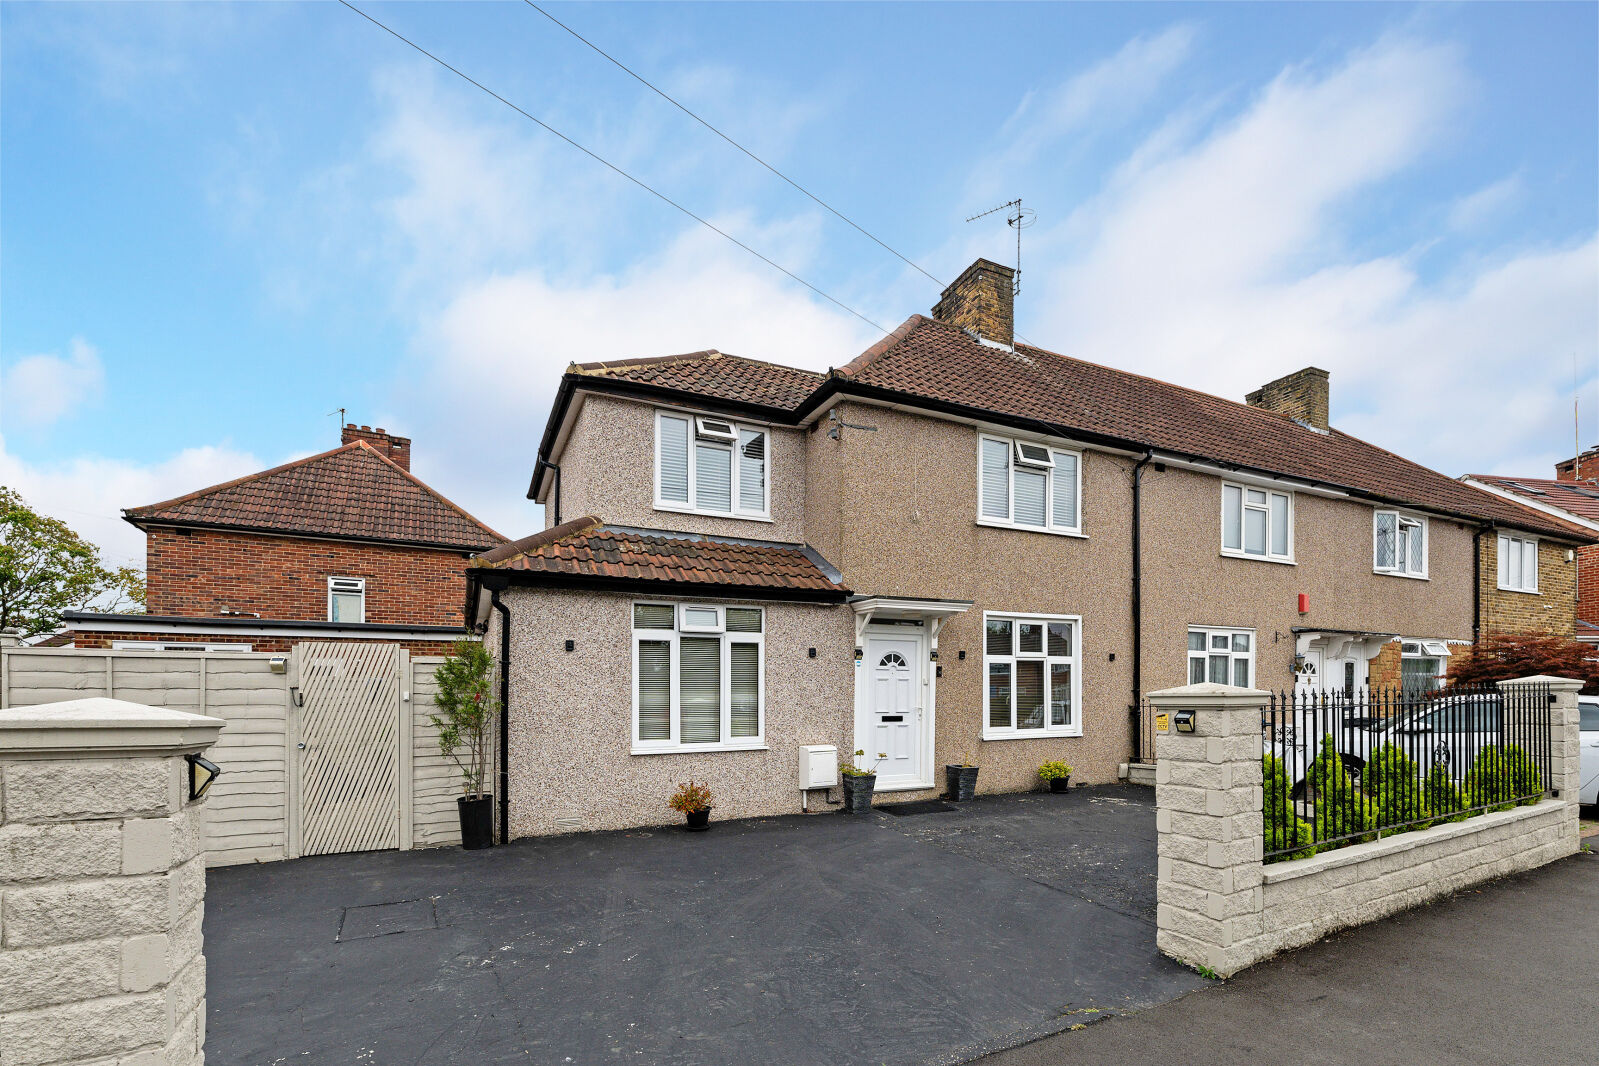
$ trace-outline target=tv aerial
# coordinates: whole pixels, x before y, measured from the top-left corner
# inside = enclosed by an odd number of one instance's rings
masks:
[[[1036,212],[1023,207],[1021,198],[1017,199],[965,219],[968,223],[1001,211],[1006,211],[1007,225],[1016,230],[1016,262],[1013,280],[1013,295],[1019,294],[1021,279],[1021,231],[1036,222]]]

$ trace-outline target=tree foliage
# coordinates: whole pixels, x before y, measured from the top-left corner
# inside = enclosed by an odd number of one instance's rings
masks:
[[[60,520],[35,512],[16,491],[0,485],[0,629],[15,629],[28,638],[60,628],[62,612],[97,607],[112,613],[142,613],[146,596],[143,573],[132,567],[110,568],[103,563],[98,549]]]
[[[463,793],[469,797],[483,796],[494,725],[497,721],[498,703],[493,693],[494,662],[488,651],[480,642],[461,640],[454,643],[445,661],[435,671],[435,681],[438,687],[434,700],[441,713],[429,717],[437,732],[441,752],[455,763],[463,777]]]
[[[1540,675],[1548,675],[1580,679],[1584,681],[1583,694],[1599,694],[1599,650],[1562,636],[1535,634],[1493,634],[1485,637],[1474,646],[1451,656],[1448,674],[1450,682],[1460,684],[1483,684]]]

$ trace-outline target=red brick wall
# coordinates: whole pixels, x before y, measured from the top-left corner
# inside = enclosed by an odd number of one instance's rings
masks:
[[[257,613],[263,618],[327,621],[327,578],[333,576],[366,578],[366,623],[461,626],[466,561],[461,552],[201,530],[156,529],[147,536],[147,612],[152,615],[215,617],[225,610]]]
[[[256,635],[222,632],[210,634],[165,634],[122,632],[78,632],[69,630],[68,635],[72,637],[71,647],[109,649],[114,641],[141,641],[169,643],[209,643],[248,644],[252,652],[288,653],[297,644],[314,642],[325,638],[303,637],[282,637],[264,638]],[[452,641],[409,640],[405,641],[389,641],[385,643],[398,643],[414,656],[448,654]]]
[[[1589,545],[1577,548],[1577,570],[1578,592],[1577,617],[1584,621],[1599,624],[1599,545]]]

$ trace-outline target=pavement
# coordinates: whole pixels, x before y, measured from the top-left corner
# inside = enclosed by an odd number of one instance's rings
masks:
[[[791,1064],[854,1063],[930,1066],[964,1061],[1066,1028],[1099,1011],[1139,1011],[1170,1001],[1207,983],[1154,949],[1155,840],[1152,789],[1102,785],[1068,793],[986,797],[948,811],[900,817],[879,810],[862,819],[834,813],[721,823],[702,835],[671,829],[540,838],[477,853],[450,849],[333,856],[210,871],[205,926],[209,978],[208,1059],[224,1066],[276,1066],[290,1063],[431,1066],[503,1063]]]
[[[1529,873],[1501,879],[1373,924],[1347,931],[1151,1010],[1098,1022],[979,1060],[982,1066],[1085,1066],[1133,1062],[1185,1064],[1304,1063],[1413,1066],[1423,1063],[1481,1062],[1518,1066],[1591,1066],[1599,1056],[1599,854],[1582,853]]]

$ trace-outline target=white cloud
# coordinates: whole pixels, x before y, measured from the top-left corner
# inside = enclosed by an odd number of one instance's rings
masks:
[[[50,353],[25,356],[0,373],[0,430],[7,426],[44,427],[52,424],[78,408],[99,400],[104,389],[104,371],[96,348],[79,337],[73,337],[66,356]]]
[[[1519,200],[1524,192],[1520,176],[1513,174],[1458,199],[1449,210],[1449,223],[1452,228],[1458,230],[1473,230],[1499,217]]]
[[[148,464],[84,454],[49,463],[30,463],[8,452],[0,436],[0,482],[20,493],[34,509],[60,519],[101,548],[105,559],[111,565],[144,565],[144,533],[120,519],[121,509],[158,502],[265,468],[254,456],[221,445],[187,448],[158,462]]]

